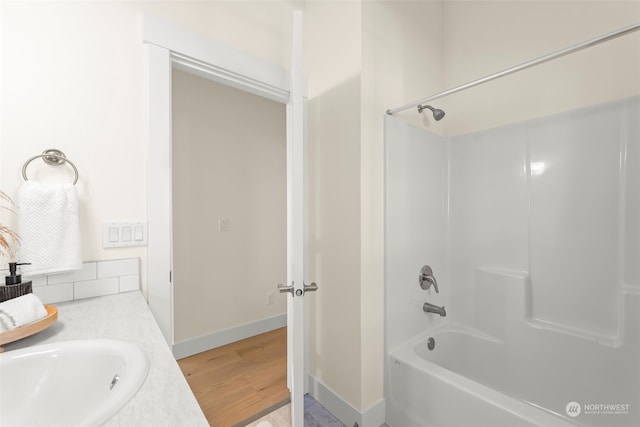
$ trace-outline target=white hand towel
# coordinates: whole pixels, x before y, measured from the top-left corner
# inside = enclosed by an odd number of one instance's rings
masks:
[[[76,187],[72,184],[47,185],[27,180],[21,187],[18,200],[18,233],[20,241],[18,252],[18,259],[22,262],[28,262],[32,264],[23,266],[23,274],[32,275],[67,271],[80,269],[82,265],[80,237],[79,214],[79,205]]]
[[[46,317],[47,313],[46,309],[40,300],[36,295],[31,293],[0,303],[0,331],[5,331],[29,324]]]

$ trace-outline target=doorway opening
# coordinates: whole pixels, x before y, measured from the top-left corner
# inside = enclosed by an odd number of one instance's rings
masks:
[[[174,318],[174,338],[182,357],[198,353],[179,365],[191,366],[191,374],[187,378],[211,425],[232,425],[283,401],[288,397],[286,378],[286,299],[277,294],[276,284],[286,282],[287,268],[286,105],[173,68],[172,74],[172,199]],[[263,381],[236,381],[244,377],[254,377],[256,368],[262,372]],[[217,347],[220,351],[199,353]],[[256,332],[267,332],[252,339]],[[224,404],[233,398],[233,405]],[[265,389],[273,389],[267,396]]]

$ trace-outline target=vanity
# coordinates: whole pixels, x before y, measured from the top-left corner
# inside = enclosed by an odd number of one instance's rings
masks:
[[[149,360],[149,372],[145,382],[129,402],[104,425],[109,426],[204,426],[209,425],[169,348],[140,290],[111,295],[56,304],[58,311],[58,321],[47,329],[24,339],[4,345],[5,352],[45,344],[74,340],[105,339],[119,340],[135,344],[144,352]]]

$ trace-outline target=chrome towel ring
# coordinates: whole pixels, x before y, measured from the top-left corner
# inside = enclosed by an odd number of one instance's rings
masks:
[[[23,166],[22,171],[23,180],[28,181],[28,178],[26,172],[28,166],[30,162],[38,158],[42,158],[44,162],[52,166],[59,166],[64,163],[68,163],[73,169],[75,174],[75,178],[73,182],[73,186],[77,183],[79,176],[78,170],[74,163],[70,160],[66,158],[65,154],[61,151],[56,149],[46,149],[41,155],[37,155],[27,160]]]

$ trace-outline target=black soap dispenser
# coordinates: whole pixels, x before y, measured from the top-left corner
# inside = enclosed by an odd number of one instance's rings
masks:
[[[21,296],[32,292],[32,282],[30,281],[22,282],[22,278],[18,271],[18,266],[23,265],[30,265],[30,263],[23,263],[9,262],[9,269],[10,275],[5,277],[5,286],[0,286],[0,302]]]

